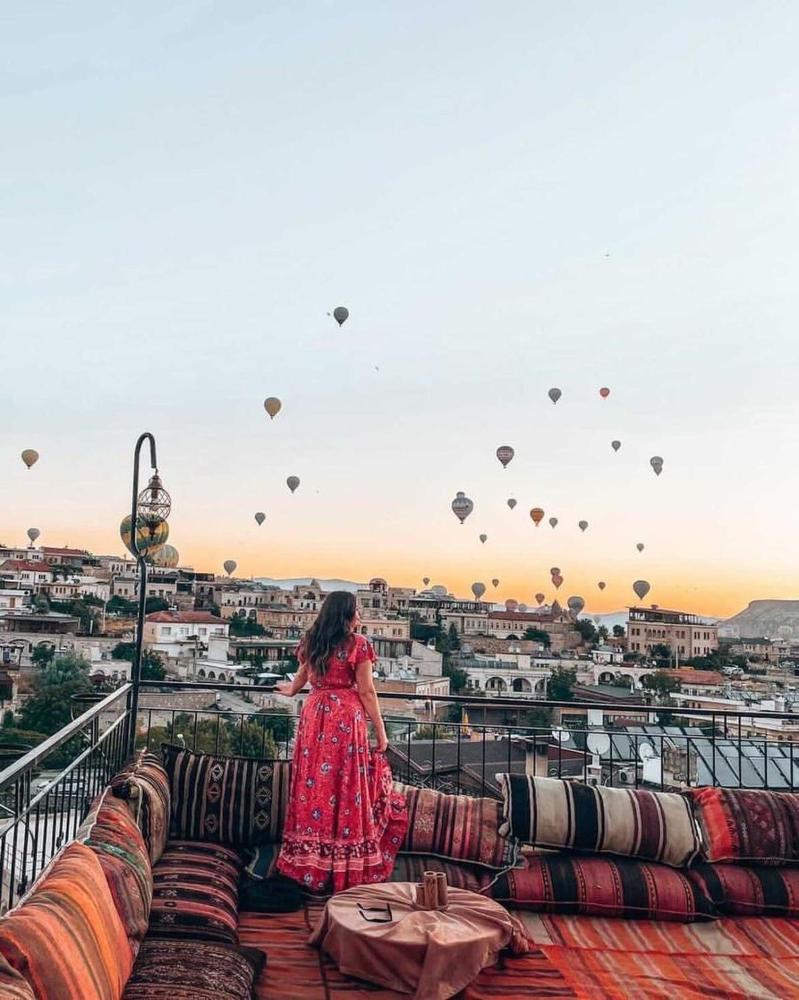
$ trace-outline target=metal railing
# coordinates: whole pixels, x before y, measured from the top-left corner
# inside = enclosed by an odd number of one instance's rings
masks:
[[[92,801],[126,759],[130,711],[129,707],[130,685],[125,685],[93,705],[62,729],[0,771],[0,913],[13,906],[62,847],[73,839]],[[66,766],[48,774],[48,760],[67,751],[72,758]]]

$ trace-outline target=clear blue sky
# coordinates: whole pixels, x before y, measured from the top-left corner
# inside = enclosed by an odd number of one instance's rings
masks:
[[[581,591],[598,611],[631,600],[630,581],[646,576],[659,603],[682,601],[704,612],[731,611],[754,597],[796,596],[797,393],[799,8],[789,2],[584,3],[138,3],[17,4],[0,12],[2,155],[0,159],[0,378],[0,541],[21,542],[28,525],[42,528],[42,541],[118,551],[117,523],[128,505],[129,451],[140,429],[158,433],[164,479],[176,498],[171,537],[186,559],[213,568],[230,555],[247,574],[380,576],[411,585],[426,574],[461,590],[474,579],[502,578],[501,595],[529,601],[557,563],[567,579],[560,596]],[[478,509],[462,530],[448,509],[458,488],[473,496]],[[532,528],[526,511],[536,503],[562,518],[557,531]],[[501,442],[514,445],[518,457],[504,473],[492,455]],[[272,393],[284,399],[283,413],[270,425],[260,405]],[[43,459],[29,474],[17,457],[22,447],[38,447]],[[342,303],[352,318],[340,331],[326,313]],[[647,466],[651,454],[663,454],[667,469],[657,481]],[[283,484],[290,472],[304,481],[293,498]],[[545,396],[551,384],[565,390],[557,408]],[[251,519],[255,509],[268,512],[262,530]],[[513,516],[503,505],[510,494],[520,499]],[[573,527],[582,516],[592,524],[584,536]],[[599,602],[596,579],[610,581]]]

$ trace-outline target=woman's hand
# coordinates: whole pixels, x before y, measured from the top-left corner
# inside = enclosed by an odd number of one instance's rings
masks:
[[[374,748],[377,752],[383,753],[387,750],[388,746],[388,739],[385,733],[377,737],[376,742]]]

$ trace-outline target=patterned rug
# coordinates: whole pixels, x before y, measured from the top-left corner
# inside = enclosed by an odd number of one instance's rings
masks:
[[[533,950],[522,958],[505,958],[495,967],[484,970],[473,984],[460,994],[458,1000],[530,1000],[537,997],[564,1000],[794,1000],[799,1000],[799,921],[763,918],[728,918],[710,923],[684,925],[639,921],[519,913],[529,933]],[[322,904],[311,904],[305,911],[284,915],[242,913],[240,917],[241,944],[262,947],[268,954],[267,967],[258,985],[257,1000],[408,1000],[407,996],[341,975],[333,963],[305,944]]]

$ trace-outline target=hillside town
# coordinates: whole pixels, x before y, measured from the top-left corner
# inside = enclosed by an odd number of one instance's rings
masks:
[[[719,637],[725,626],[685,611],[638,606],[628,608],[625,623],[606,627],[601,620],[554,602],[534,608],[454,596],[445,587],[397,588],[377,576],[364,586],[353,585],[364,632],[376,648],[375,685],[385,714],[417,737],[424,737],[425,726],[451,717],[453,708],[436,702],[453,694],[469,700],[460,715],[482,725],[535,723],[537,700],[629,706],[621,718],[651,719],[650,706],[716,711],[756,708],[779,711],[791,708],[798,688],[799,645],[784,637]],[[317,580],[283,585],[223,576],[180,565],[177,552],[168,545],[150,568],[143,639],[143,680],[151,682],[142,703],[156,712],[162,704],[252,713],[274,711],[296,714],[303,702],[284,693],[296,667],[296,643],[315,618],[327,593]],[[78,662],[98,694],[129,681],[135,640],[138,577],[133,559],[72,548],[0,546],[0,692],[5,730],[32,729],[25,706],[35,697],[41,670],[64,656]],[[158,682],[191,682],[192,691],[158,692]],[[596,716],[603,725],[620,718],[618,707]],[[567,724],[575,713],[562,704],[556,719]]]

